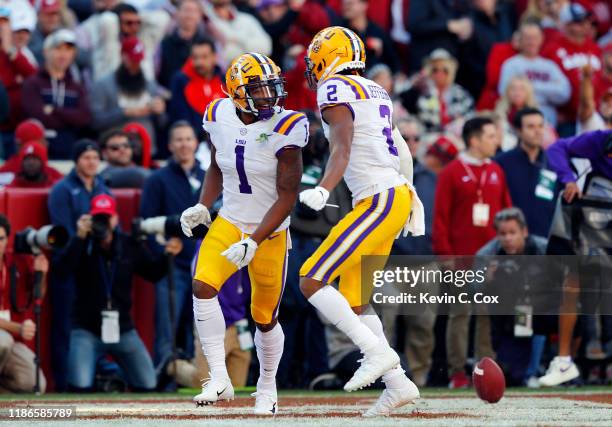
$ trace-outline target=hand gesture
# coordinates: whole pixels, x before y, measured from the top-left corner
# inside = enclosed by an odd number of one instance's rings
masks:
[[[49,263],[45,255],[43,254],[38,254],[34,259],[34,269],[36,272],[40,272],[44,274],[48,272],[49,267]]]
[[[87,235],[92,231],[92,216],[88,214],[84,214],[78,219],[77,224],[77,236],[82,239],[86,239]]]
[[[28,341],[34,338],[36,331],[36,327],[35,323],[31,320],[30,319],[26,319],[22,324],[21,322],[19,334],[24,340]]]
[[[183,246],[181,239],[180,239],[176,237],[171,237],[167,242],[165,246],[165,253],[175,256],[179,254],[182,250]]]

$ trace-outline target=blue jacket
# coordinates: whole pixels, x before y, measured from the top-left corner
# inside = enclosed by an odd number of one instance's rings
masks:
[[[145,218],[160,216],[179,215],[186,209],[198,203],[204,176],[204,172],[197,161],[191,171],[187,174],[174,159],[169,159],[167,166],[155,171],[145,182],[141,202],[141,216]],[[183,237],[183,250],[176,258],[176,266],[185,270],[189,270],[191,261],[195,253],[196,240]],[[158,244],[150,245],[161,253],[163,248]],[[190,177],[193,182],[197,186],[190,184]]]
[[[88,191],[83,182],[79,177],[74,168],[70,173],[54,185],[50,193],[48,200],[48,208],[52,224],[64,226],[69,232],[70,236],[76,235],[76,225],[80,216],[89,212],[91,201],[94,197],[100,194],[107,194],[112,195],[110,191],[99,177],[95,178],[92,192]]]
[[[542,149],[535,162],[531,163],[526,152],[520,146],[498,155],[494,159],[504,170],[513,205],[521,209],[525,215],[530,234],[547,237],[554,213],[556,198],[560,188],[557,184],[553,199],[549,201],[536,197],[535,190],[540,178],[540,171],[548,168],[549,161],[546,154]]]
[[[432,243],[432,223],[435,192],[437,180],[437,175],[420,163],[415,162],[413,176],[413,183],[421,201],[423,203],[425,214],[425,235],[416,237],[412,236],[404,237],[400,237],[395,241],[392,252],[395,255],[428,255],[433,254]]]

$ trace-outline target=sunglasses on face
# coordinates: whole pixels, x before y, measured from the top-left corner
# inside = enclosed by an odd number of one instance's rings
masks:
[[[123,149],[128,149],[130,148],[130,144],[128,143],[124,143],[122,144],[118,144],[108,145],[107,148],[112,151],[117,151]]]

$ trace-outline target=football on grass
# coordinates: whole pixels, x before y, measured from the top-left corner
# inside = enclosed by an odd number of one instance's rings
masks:
[[[490,403],[496,403],[502,398],[505,390],[505,377],[503,371],[495,361],[488,357],[483,357],[480,361],[474,368],[472,376],[474,386],[476,390],[478,397],[483,400]]]

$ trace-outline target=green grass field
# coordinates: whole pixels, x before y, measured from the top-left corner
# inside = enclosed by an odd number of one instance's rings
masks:
[[[275,418],[257,417],[251,414],[253,399],[250,395],[254,388],[237,389],[235,400],[197,409],[190,399],[198,390],[182,389],[175,393],[74,394],[20,395],[0,395],[0,421],[15,422],[7,416],[11,408],[70,405],[76,407],[76,423],[85,426],[150,426],[154,425],[175,426],[271,426],[329,426],[491,426],[612,426],[612,387],[589,387],[538,389],[514,388],[507,390],[503,399],[498,404],[488,404],[478,399],[473,389],[461,390],[450,390],[443,388],[427,388],[422,390],[421,399],[398,410],[393,416],[387,418],[365,419],[360,416],[376,399],[381,391],[369,390],[355,393],[335,392],[312,392],[303,389],[279,392],[279,412]],[[43,425],[66,426],[69,420],[46,420]]]

